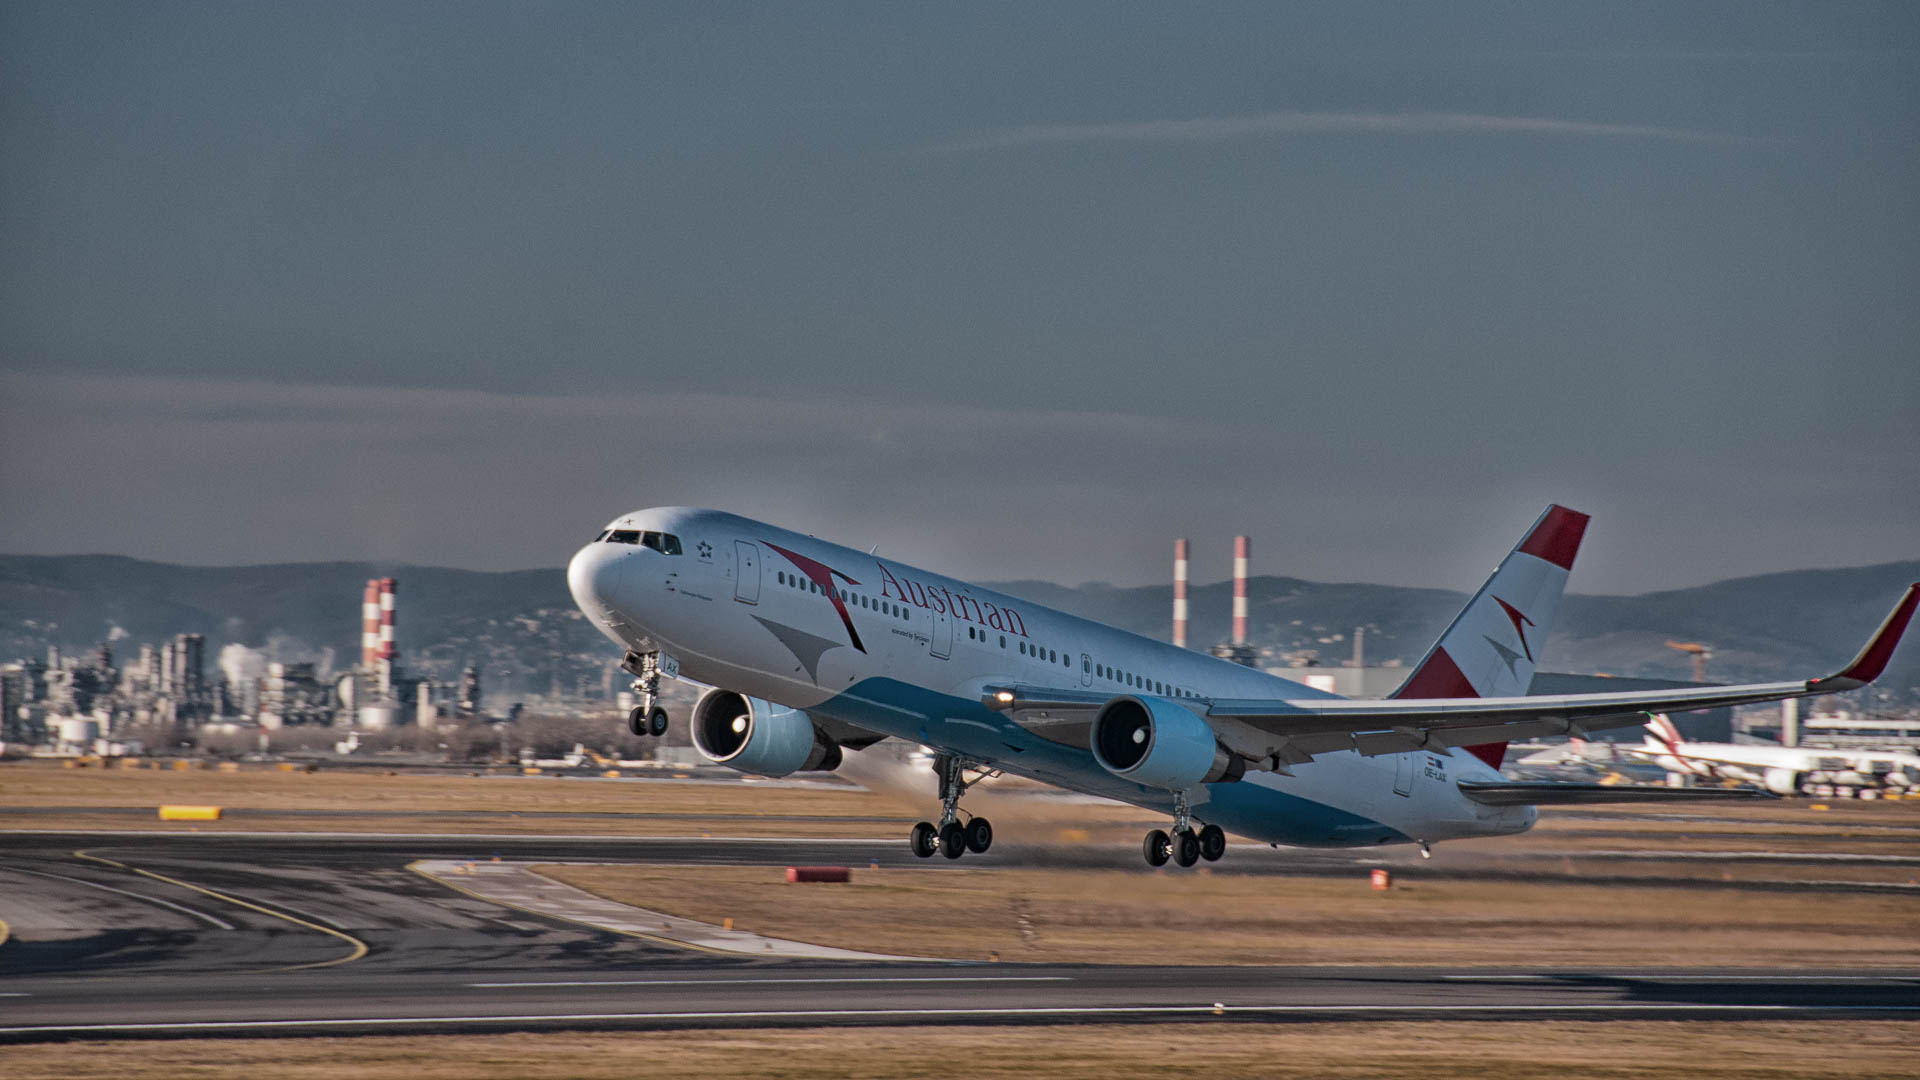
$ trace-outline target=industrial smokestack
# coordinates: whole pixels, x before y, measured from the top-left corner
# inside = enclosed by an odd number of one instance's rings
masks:
[[[1175,539],[1174,550],[1174,559],[1172,643],[1177,647],[1187,648],[1188,634],[1189,543],[1186,538]]]
[[[376,666],[380,621],[380,579],[368,579],[363,594],[363,621],[361,667],[363,671],[372,672]]]
[[[1357,669],[1364,668],[1364,649],[1365,627],[1355,627],[1353,639],[1352,666]]]
[[[393,692],[393,661],[396,654],[394,634],[396,581],[392,578],[382,578],[378,580],[379,592],[379,618],[377,656],[381,696],[390,696]]]
[[[1246,645],[1248,638],[1248,612],[1247,583],[1249,567],[1250,541],[1246,535],[1235,536],[1233,568],[1234,582],[1232,620],[1232,643],[1237,646]]]

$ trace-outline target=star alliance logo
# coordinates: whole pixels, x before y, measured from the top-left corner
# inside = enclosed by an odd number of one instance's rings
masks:
[[[696,546],[698,557],[704,561],[710,561],[713,549],[707,541],[701,540]]]

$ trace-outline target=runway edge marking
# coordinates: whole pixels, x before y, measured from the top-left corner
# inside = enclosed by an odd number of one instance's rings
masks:
[[[583,920],[537,909],[490,897],[433,874],[424,869],[422,864],[428,861],[423,859],[407,864],[406,869],[435,883],[482,902],[523,912],[543,918],[585,926],[598,931],[618,934],[661,944],[717,955],[735,955],[719,949],[642,932],[612,928]]]
[[[208,888],[110,859],[93,855],[77,849],[71,853],[76,858],[99,863],[203,894],[225,902],[282,920],[347,942],[351,947],[349,954],[335,959],[268,969],[272,972],[287,972],[335,966],[356,961],[368,955],[370,947],[366,942],[345,932],[321,925],[302,918]]]
[[[515,909],[652,941],[661,941],[720,954],[775,959],[815,959],[869,962],[951,963],[940,959],[865,952],[726,929],[696,920],[655,911],[611,899],[540,873],[531,865],[516,861],[504,864],[475,864],[465,861],[471,871],[486,877],[499,870],[536,881],[544,888],[575,894],[586,903],[619,910],[623,915],[611,919],[608,912],[569,911],[562,905],[541,903],[539,899],[520,895],[510,899],[480,884],[482,877],[470,878],[471,888],[449,880],[448,871],[464,861],[428,858],[409,863],[408,869],[476,898]],[[633,927],[635,916],[662,922],[661,932],[655,933]]]
[[[1810,1005],[1759,1003],[1678,1003],[1611,1002],[1593,1003],[1487,1005],[1399,1004],[1299,1004],[1067,1006],[936,1008],[580,1013],[538,1013],[448,1016],[328,1018],[234,1021],[188,1021],[0,1026],[0,1036],[61,1033],[379,1027],[633,1021],[679,1026],[690,1021],[762,1020],[881,1021],[911,1018],[972,1019],[1066,1017],[1208,1016],[1252,1018],[1263,1016],[1370,1016],[1386,1014],[1446,1016],[1514,1014],[1523,1016],[1597,1014],[1756,1015],[1817,1017],[1837,1013],[1914,1013],[1920,1005]]]

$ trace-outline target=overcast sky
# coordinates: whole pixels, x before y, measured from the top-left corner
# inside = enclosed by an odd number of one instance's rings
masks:
[[[1192,536],[1200,578],[1225,576],[1232,533],[1253,533],[1259,573],[1471,588],[1549,500],[1596,514],[1573,589],[1625,593],[1772,570],[1920,558],[1920,5],[1835,3],[1066,5],[34,4],[0,5],[0,552],[112,552],[196,564],[370,557],[491,569],[557,565],[619,511],[669,502],[729,508],[970,577],[1161,581],[1172,536]]]

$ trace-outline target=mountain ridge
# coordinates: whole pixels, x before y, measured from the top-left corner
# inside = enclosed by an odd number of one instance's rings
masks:
[[[209,661],[231,641],[277,659],[326,659],[345,667],[358,648],[360,587],[369,576],[399,579],[398,635],[403,660],[442,680],[468,662],[479,662],[514,691],[574,690],[603,683],[613,650],[574,609],[561,568],[482,572],[402,563],[351,560],[216,567],[166,563],[109,555],[0,555],[0,659],[39,654],[50,644],[78,650],[112,637],[117,651],[189,631],[207,635]],[[1635,595],[1568,593],[1542,654],[1543,667],[1686,679],[1690,658],[1664,646],[1667,639],[1705,642],[1715,649],[1708,676],[1716,681],[1812,677],[1845,662],[1879,623],[1907,583],[1920,579],[1920,559],[1860,567],[1781,571]],[[1251,635],[1273,665],[1315,657],[1324,664],[1347,662],[1354,627],[1365,626],[1367,662],[1415,661],[1466,600],[1461,591],[1265,575],[1249,579]],[[1167,635],[1171,584],[1123,586],[1015,580],[990,588],[1159,639]],[[1228,634],[1231,583],[1192,585],[1190,642],[1203,648]],[[1883,686],[1920,701],[1920,645],[1910,641],[1897,654]]]

